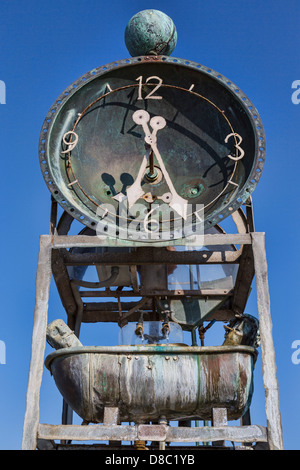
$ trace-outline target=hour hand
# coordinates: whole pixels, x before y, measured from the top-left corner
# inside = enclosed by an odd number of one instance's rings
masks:
[[[128,208],[130,208],[134,205],[136,201],[144,195],[144,192],[141,186],[141,182],[145,173],[147,167],[149,155],[151,150],[150,147],[147,151],[146,155],[144,155],[141,166],[139,170],[138,175],[135,181],[134,182],[126,191],[128,203]]]

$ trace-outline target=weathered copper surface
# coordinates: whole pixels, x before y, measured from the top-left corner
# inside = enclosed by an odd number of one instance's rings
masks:
[[[243,346],[191,347],[183,345],[157,346],[116,346],[108,347],[98,346],[92,347],[70,348],[53,352],[46,359],[46,365],[53,375],[58,388],[65,399],[78,415],[88,422],[103,422],[104,406],[119,407],[121,421],[132,421],[139,423],[158,420],[163,415],[167,420],[188,418],[211,419],[211,408],[216,407],[227,408],[229,420],[240,418],[250,405],[253,385],[253,370],[256,354],[254,348]]]
[[[160,54],[171,55],[177,42],[177,31],[172,19],[162,12],[157,10],[149,9],[138,12],[132,17],[128,23],[125,30],[125,43],[129,52],[132,56],[147,55],[162,55]]]
[[[206,67],[191,61],[165,56],[154,57],[142,56],[119,61],[98,68],[89,72],[67,88],[49,110],[42,128],[39,150],[42,173],[53,196],[67,212],[87,226],[94,228],[104,212],[108,227],[115,226],[114,211],[107,213],[104,209],[108,203],[117,209],[119,203],[114,197],[118,194],[127,195],[127,190],[136,180],[145,150],[143,131],[135,123],[132,117],[135,111],[146,108],[150,116],[163,116],[168,126],[159,133],[158,147],[177,194],[193,205],[204,204],[205,228],[212,227],[231,214],[246,201],[257,185],[264,165],[265,155],[265,140],[263,128],[257,110],[241,90],[225,77]],[[157,81],[151,84],[139,100],[139,77],[146,79],[157,75],[162,82],[155,95],[162,99],[144,99],[147,93],[154,91]],[[145,194],[153,190],[155,195],[161,196],[171,189],[164,179],[158,183],[142,182]],[[64,135],[74,130],[78,137],[78,144],[67,154],[63,141]],[[241,160],[239,152],[232,133],[237,133],[243,138],[242,149],[245,154]],[[137,201],[148,209],[148,202],[142,198]],[[119,236],[123,236],[119,217]],[[229,159],[229,154],[238,160]]]

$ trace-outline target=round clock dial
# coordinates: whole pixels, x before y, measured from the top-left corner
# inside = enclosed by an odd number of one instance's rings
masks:
[[[42,129],[40,143],[40,158],[43,175],[55,199],[75,218],[93,229],[100,221],[105,232],[113,236],[128,237],[128,227],[134,227],[134,233],[141,232],[136,238],[146,238],[145,233],[151,233],[150,241],[161,238],[168,231],[171,237],[190,235],[196,226],[207,228],[214,225],[238,208],[249,196],[257,184],[264,164],[265,148],[264,132],[258,113],[247,97],[231,82],[221,75],[196,63],[164,56],[154,57],[137,57],[113,63],[90,72],[70,86],[51,107]],[[184,231],[175,232],[183,220]]]

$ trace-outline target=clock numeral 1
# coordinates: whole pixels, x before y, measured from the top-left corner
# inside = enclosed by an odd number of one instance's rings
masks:
[[[63,139],[62,139],[64,144],[68,146],[68,148],[60,153],[67,153],[74,149],[78,142],[78,135],[73,131],[69,131],[64,134]],[[72,139],[72,136],[74,136],[74,140],[70,140]],[[68,138],[69,136],[69,140]]]
[[[153,94],[159,89],[163,82],[163,81],[160,77],[156,76],[152,76],[147,78],[145,84],[149,83],[150,80],[154,80],[158,82],[157,84],[152,91],[145,96],[145,98],[142,97],[142,96],[143,76],[140,76],[135,80],[139,82],[138,89],[138,100],[147,99],[162,99],[162,96],[156,95]]]
[[[225,139],[225,143],[227,143],[230,137],[235,137],[238,139],[238,143],[235,143],[235,148],[239,151],[241,152],[239,156],[235,157],[229,154],[227,155],[228,157],[229,158],[235,161],[241,160],[244,156],[245,154],[244,150],[240,147],[240,143],[241,144],[243,139],[242,138],[239,134],[235,133],[231,133],[227,135]]]

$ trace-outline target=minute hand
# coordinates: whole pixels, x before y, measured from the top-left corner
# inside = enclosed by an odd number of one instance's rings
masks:
[[[156,143],[154,138],[154,142],[150,143],[151,147],[161,169],[166,181],[172,195],[172,198],[170,203],[170,207],[174,209],[182,218],[187,219],[187,200],[178,195],[175,189],[171,179],[166,169],[161,156],[158,150]]]

